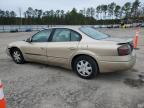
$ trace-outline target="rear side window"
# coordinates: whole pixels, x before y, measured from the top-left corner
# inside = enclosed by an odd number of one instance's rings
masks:
[[[77,33],[73,31],[71,31],[71,41],[80,41],[81,39],[81,38],[80,34]]]
[[[81,35],[78,33],[72,30],[64,28],[59,28],[55,29],[55,32],[54,33],[51,41],[54,42],[65,42],[76,41],[80,41],[81,39]]]
[[[53,35],[52,42],[65,42],[70,41],[70,30],[66,29],[56,29]]]
[[[32,42],[47,42],[49,37],[50,37],[51,32],[52,30],[50,28],[49,30],[45,30],[41,31],[33,36],[32,38]]]

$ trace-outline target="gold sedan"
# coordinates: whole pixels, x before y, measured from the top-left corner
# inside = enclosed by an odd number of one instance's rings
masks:
[[[74,27],[70,26],[72,27],[62,27],[46,29],[39,32],[35,34],[31,37],[24,41],[21,41],[10,43],[7,48],[7,54],[10,55],[17,64],[21,64],[25,62],[25,61],[29,61],[42,63],[59,66],[74,70],[81,78],[85,78],[86,79],[91,78],[97,75],[98,73],[107,72],[124,71],[129,69],[133,67],[136,61],[136,56],[133,49],[133,43],[132,39],[130,39],[112,38],[112,37],[100,32],[93,28],[86,26],[78,27]]]

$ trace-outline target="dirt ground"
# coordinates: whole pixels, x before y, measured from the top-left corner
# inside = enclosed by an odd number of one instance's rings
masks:
[[[131,70],[124,72],[119,72],[100,74],[95,78],[91,80],[85,80],[78,77],[75,73],[70,70],[67,70],[62,68],[56,67],[40,64],[32,63],[28,63],[20,65],[14,63],[11,58],[6,55],[5,50],[7,44],[14,41],[19,40],[23,40],[35,33],[34,32],[30,33],[0,33],[0,78],[4,84],[5,88],[4,89],[5,96],[7,100],[7,108],[144,108],[144,82],[142,81],[144,77],[144,28],[140,30],[139,39],[139,47],[138,45],[139,50],[136,50],[137,58],[137,62],[135,66]],[[130,28],[132,29],[99,29],[102,31],[113,36],[118,37],[126,38],[130,37],[133,38],[135,34],[136,29]]]

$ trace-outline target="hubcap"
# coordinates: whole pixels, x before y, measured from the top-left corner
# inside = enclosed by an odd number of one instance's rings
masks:
[[[89,62],[85,60],[82,60],[78,62],[77,65],[77,70],[80,75],[85,76],[89,76],[92,72],[92,68]]]
[[[13,53],[13,57],[16,62],[20,62],[21,58],[21,56],[19,52],[18,51],[14,51]]]

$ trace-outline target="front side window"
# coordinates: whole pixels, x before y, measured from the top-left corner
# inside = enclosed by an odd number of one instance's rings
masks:
[[[70,41],[70,30],[66,29],[56,29],[53,35],[52,42],[65,42]]]
[[[81,31],[87,35],[88,36],[94,39],[98,40],[106,38],[110,37],[109,36],[94,29],[95,28],[87,27],[81,27],[80,30]]]
[[[41,31],[33,36],[32,38],[32,42],[47,42],[49,37],[50,37],[51,32],[52,30],[50,28],[49,30],[45,30]]]

